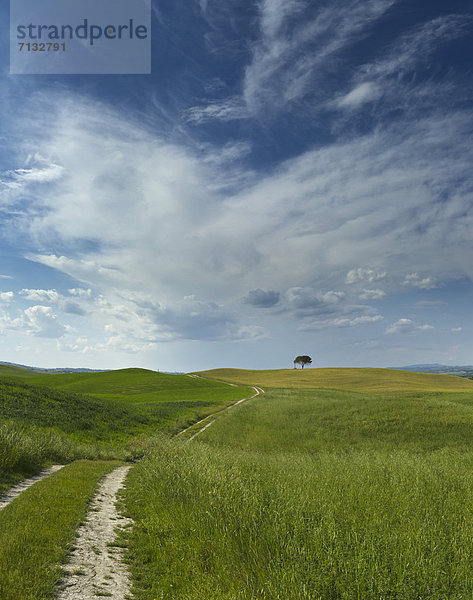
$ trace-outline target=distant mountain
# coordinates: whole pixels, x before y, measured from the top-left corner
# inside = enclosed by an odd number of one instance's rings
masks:
[[[408,371],[439,374],[448,374],[463,377],[473,378],[473,365],[464,365],[460,366],[458,365],[454,366],[435,363],[436,364],[419,364],[393,368]]]
[[[43,373],[58,373],[56,374],[65,373],[70,373],[78,372],[90,373],[101,372],[108,371],[105,369],[98,369],[76,368],[60,368],[48,369],[29,366],[24,365],[16,363],[8,362],[4,361],[0,361],[0,365],[12,366]]]

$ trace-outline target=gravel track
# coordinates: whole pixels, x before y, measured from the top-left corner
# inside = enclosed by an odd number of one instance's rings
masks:
[[[61,585],[57,600],[95,600],[99,597],[110,597],[116,600],[124,600],[130,596],[130,580],[127,567],[123,562],[122,549],[114,545],[117,535],[117,530],[129,527],[132,523],[131,519],[125,518],[119,514],[115,505],[118,491],[124,486],[124,481],[131,466],[124,466],[116,469],[107,475],[103,480],[91,504],[84,524],[80,526],[77,532],[78,537],[75,548],[70,557],[69,562],[65,567],[67,574]]]
[[[23,481],[19,484],[9,489],[4,495],[0,496],[0,511],[4,508],[19,496],[23,492],[34,484],[43,479],[63,468],[64,465],[55,465],[47,469],[42,470],[41,472],[34,476]]]

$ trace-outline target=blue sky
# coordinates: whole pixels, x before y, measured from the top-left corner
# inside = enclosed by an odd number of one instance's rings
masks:
[[[311,354],[314,366],[398,366],[422,362],[473,364],[473,240],[473,126],[473,11],[467,1],[381,0],[338,1],[286,0],[152,0],[152,75],[9,75],[8,6],[0,9],[2,33],[0,44],[0,360],[47,367],[116,368],[134,366],[165,370],[190,370],[228,366],[252,368],[290,367],[296,354]]]

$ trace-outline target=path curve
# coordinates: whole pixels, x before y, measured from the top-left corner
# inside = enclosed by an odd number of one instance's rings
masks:
[[[4,495],[0,496],[0,511],[4,508],[19,496],[23,492],[34,484],[43,479],[58,471],[64,467],[64,465],[55,465],[47,469],[42,470],[41,472],[34,476],[23,481],[19,484],[9,489]]]
[[[117,493],[123,487],[126,476],[131,466],[122,466],[106,475],[92,501],[85,521],[76,532],[78,536],[75,547],[65,568],[67,574],[61,585],[57,600],[96,600],[101,596],[111,597],[115,600],[124,600],[130,596],[131,585],[127,567],[123,564],[122,549],[114,545],[117,535],[116,530],[128,527],[132,524],[132,520],[119,514],[115,505],[117,500]]]
[[[254,395],[239,400],[225,408],[218,411],[200,420],[177,433],[176,437],[180,436],[192,428],[210,419],[214,418],[212,422],[207,423],[187,440],[189,443],[209,427],[215,423],[216,417],[240,404],[257,396],[265,393],[261,387],[257,386],[244,386],[249,387],[256,391]],[[196,374],[189,374],[186,376],[197,378],[206,379]],[[222,381],[221,382],[234,387],[238,387],[236,384]],[[214,381],[216,380],[207,379],[210,381]]]

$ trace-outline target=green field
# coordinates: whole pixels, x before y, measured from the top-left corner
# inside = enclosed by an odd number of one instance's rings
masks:
[[[126,505],[137,523],[128,540],[137,600],[169,599],[200,600],[306,599],[311,600],[459,600],[473,597],[473,576],[471,569],[473,543],[473,384],[456,378],[382,370],[313,370],[307,371],[244,372],[212,371],[214,377],[265,386],[267,393],[225,414],[190,445],[157,439],[155,448],[131,473]],[[301,389],[295,388],[296,376],[303,376]]]
[[[452,376],[379,369],[320,369],[257,371],[221,369],[199,373],[199,377],[161,374],[136,368],[102,373],[40,374],[9,368],[0,379],[0,476],[3,467],[3,485],[52,461],[76,461],[14,502],[0,516],[0,540],[6,549],[0,571],[0,591],[9,600],[52,598],[59,571],[55,566],[67,553],[75,525],[81,517],[98,477],[113,466],[102,459],[144,457],[131,470],[120,503],[136,524],[122,535],[133,579],[134,600],[449,600],[465,600],[473,597],[473,382]],[[183,427],[211,413],[215,422],[190,443],[173,435]],[[254,393],[251,388],[227,386],[224,380],[246,386],[259,384],[266,392],[228,411],[221,408]],[[43,515],[47,503],[53,503],[60,514]],[[73,500],[61,510],[62,495]],[[24,553],[25,543],[38,550]]]
[[[246,385],[257,385],[265,388],[269,387],[284,388],[317,388],[346,389],[356,391],[378,393],[393,392],[393,393],[418,391],[423,392],[450,391],[473,391],[473,381],[449,375],[420,373],[390,369],[334,368],[306,369],[257,370],[229,369],[217,369],[205,371],[198,373],[203,377]]]
[[[98,373],[43,374],[15,367],[0,366],[0,490],[26,475],[38,471],[43,465],[53,462],[67,462],[80,458],[135,458],[141,456],[148,437],[160,430],[172,435],[188,425],[251,393],[250,389],[183,375],[169,375],[141,369],[128,369]]]

